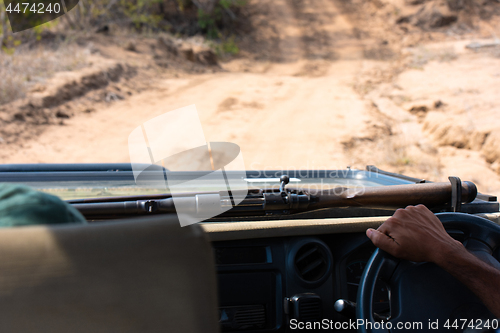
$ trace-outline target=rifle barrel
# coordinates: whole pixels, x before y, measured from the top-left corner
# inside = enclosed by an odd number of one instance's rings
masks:
[[[329,190],[320,191],[317,195],[311,194],[311,202],[308,209],[317,209],[333,207],[361,206],[377,208],[403,208],[409,205],[415,205],[422,204],[429,207],[434,207],[446,204],[451,202],[452,188],[450,182],[439,182],[437,183],[427,183],[378,187],[365,187],[361,189],[351,188],[336,188]],[[474,183],[467,181],[462,182],[462,202],[468,203],[473,201],[476,197],[477,193],[477,189]]]

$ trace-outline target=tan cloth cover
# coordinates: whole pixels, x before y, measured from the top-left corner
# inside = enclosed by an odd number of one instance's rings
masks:
[[[47,226],[23,227],[0,230],[0,332],[48,332],[53,333],[104,332],[109,333],[144,332],[207,333],[218,332],[216,279],[212,250],[205,238],[202,229],[197,225],[181,228],[177,219],[160,217],[151,219],[138,219],[134,221],[99,223],[87,225]]]

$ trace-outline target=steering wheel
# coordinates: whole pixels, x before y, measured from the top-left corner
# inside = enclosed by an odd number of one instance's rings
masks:
[[[467,324],[471,319],[478,320],[494,319],[494,317],[470,290],[448,273],[438,266],[432,263],[418,263],[398,259],[381,250],[377,249],[371,257],[361,278],[357,298],[357,307],[356,311],[357,321],[377,323],[374,318],[372,303],[376,283],[379,279],[385,282],[390,292],[390,305],[391,317],[382,325],[358,325],[358,332],[364,333],[381,332],[415,331],[422,332],[453,332],[453,328],[447,329],[443,326],[447,320],[450,327],[457,318],[459,327],[463,324],[459,319],[467,319]],[[443,224],[448,233],[459,234],[463,239],[464,246],[472,253],[484,261],[500,269],[500,264],[492,255],[493,251],[500,245],[500,226],[484,218],[462,213],[440,213],[436,215]],[[437,327],[428,327],[437,321]],[[415,326],[422,322],[422,327]],[[412,328],[407,329],[411,323]]]

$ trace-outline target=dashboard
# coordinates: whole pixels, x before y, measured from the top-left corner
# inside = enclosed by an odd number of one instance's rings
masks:
[[[368,227],[376,228],[392,214],[391,210],[363,206],[325,209],[299,214],[287,215],[283,218],[271,210],[264,215],[232,216],[218,217],[201,224],[212,245],[217,270],[219,301],[219,320],[222,332],[293,332],[290,321],[313,322],[327,320],[336,323],[346,323],[354,315],[344,316],[335,311],[334,304],[339,299],[356,302],[359,282],[365,267],[375,248],[364,233]],[[164,198],[163,189],[155,187],[158,170],[162,176],[168,171],[160,167],[156,170],[144,171],[144,181],[140,187],[136,182],[131,164],[58,164],[0,165],[0,182],[21,183],[42,191],[55,194],[75,205],[94,201],[99,202],[109,196],[121,198],[119,204],[131,200],[136,203],[145,198]],[[386,172],[369,165],[366,170],[339,170],[247,171],[245,178],[266,187],[282,175],[300,179],[301,185],[327,184],[331,186],[384,186],[416,184],[426,181]],[[461,205],[461,212],[497,214],[500,207],[496,197],[480,194],[475,201]],[[377,282],[373,300],[373,311],[385,318],[389,311],[389,289],[381,282]],[[100,216],[86,216],[88,220],[97,221],[119,218],[134,218],[139,215],[113,212]],[[169,177],[175,176],[182,180],[197,173],[169,173]],[[214,190],[212,179],[208,179],[200,189]],[[448,211],[451,207],[442,207],[435,211]],[[493,218],[499,223],[500,219],[496,214]],[[201,172],[198,179],[207,175]]]
[[[219,289],[219,319],[222,332],[288,332],[295,331],[290,323],[293,318],[298,322],[318,322],[326,319],[333,322],[346,322],[349,318],[336,312],[333,305],[338,298],[356,302],[358,284],[366,264],[375,249],[364,233],[347,233],[312,236],[265,238],[212,242],[217,269]],[[374,299],[374,309],[379,315],[389,311],[389,293],[383,282],[379,280]]]

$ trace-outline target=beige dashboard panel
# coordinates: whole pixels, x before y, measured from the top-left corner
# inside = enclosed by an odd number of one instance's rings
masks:
[[[201,223],[201,225],[211,241],[220,241],[244,239],[296,236],[327,234],[365,232],[367,228],[377,228],[391,216],[382,216],[380,217],[346,218],[287,220],[258,221],[246,222],[215,222]],[[476,214],[500,225],[500,213],[489,213],[487,214]]]
[[[241,222],[216,222],[202,223],[201,225],[211,241],[218,241],[244,239],[294,236],[325,234],[344,233],[363,232],[368,228],[377,228],[390,216],[382,217],[354,218],[344,218],[297,220],[281,220],[263,221]]]

